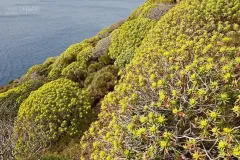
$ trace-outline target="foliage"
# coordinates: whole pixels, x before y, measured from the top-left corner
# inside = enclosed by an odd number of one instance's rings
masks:
[[[34,79],[23,82],[18,86],[0,94],[0,146],[0,159],[6,159],[13,160],[14,158],[14,153],[13,151],[15,146],[12,140],[12,135],[14,119],[17,115],[17,114],[19,107],[23,101],[27,98],[32,91],[36,90],[43,85],[46,81],[46,80],[42,78],[40,79]]]
[[[118,78],[116,77],[118,77],[117,72],[118,74],[118,69],[117,67],[113,65],[110,65],[103,68],[95,74],[94,73],[94,78],[93,76],[91,82],[89,85],[87,89],[88,92],[91,97],[94,97],[95,101],[96,99],[98,100],[104,97],[108,92],[112,91]]]
[[[65,77],[71,80],[79,83],[83,85],[83,81],[84,81],[87,75],[87,71],[86,68],[87,68],[85,64],[82,64],[78,62],[74,62],[72,63],[65,68],[63,69],[62,74]]]
[[[149,11],[157,5],[157,4],[153,2],[148,1],[146,2],[140,6],[135,10],[132,12],[129,18],[129,20],[137,19],[139,17],[143,17],[145,16],[141,16],[144,15],[146,16],[147,13],[149,13]]]
[[[98,61],[104,65],[106,66],[114,63],[114,61],[110,58],[108,54],[104,54],[98,58]]]
[[[104,67],[104,66],[105,65],[100,62],[96,62],[91,64],[90,64],[88,68],[88,73],[92,73],[96,72],[100,70]]]
[[[43,79],[38,79],[36,80],[30,80],[26,82],[15,88],[10,89],[6,92],[0,93],[0,116],[1,114],[0,120],[9,119],[9,118],[13,118],[17,115],[18,109],[20,105],[29,95],[32,91],[36,90],[40,87],[45,83],[45,80]]]
[[[52,68],[52,64],[56,61],[57,58],[55,57],[51,57],[47,59],[43,64],[39,64],[34,66],[30,68],[26,74],[24,76],[25,79],[29,79],[28,78],[32,79],[34,75],[45,76],[47,77],[48,74]]]
[[[5,157],[12,157],[11,150],[15,148],[16,159],[42,158],[43,159],[80,159],[106,160],[117,159],[192,159],[196,160],[209,159],[240,159],[240,89],[240,41],[240,6],[239,0],[177,0],[177,5],[175,0],[148,0],[131,14],[127,21],[123,20],[103,30],[96,36],[71,46],[57,58],[50,58],[45,63],[32,67],[25,76],[23,81],[15,86],[15,82],[7,87],[1,88],[0,101],[1,125],[0,141],[7,142],[0,144],[0,155],[3,148],[7,151]],[[13,120],[9,117],[15,117],[19,105],[21,105],[15,123],[12,136],[12,126]],[[101,111],[96,122],[90,123],[95,120],[101,104]],[[46,83],[45,76],[54,81]],[[82,136],[80,144],[78,138]]]
[[[14,147],[12,141],[12,136],[13,122],[13,118],[8,117],[10,118],[6,119],[3,120],[1,117],[0,122],[0,159],[3,159],[14,160],[14,153],[12,152]]]
[[[126,20],[121,20],[112,25],[107,28],[104,29],[100,31],[97,35],[97,38],[98,36],[100,40],[101,39],[109,37],[110,34],[115,30],[119,28],[122,24],[126,22]]]
[[[91,47],[91,44],[93,40],[86,40],[84,41],[70,46],[66,51],[61,54],[53,64],[52,66],[52,70],[49,73],[49,78],[54,79],[60,78],[62,70],[66,67],[73,62],[75,62],[77,59],[77,55],[81,53],[82,50],[85,54],[87,52],[84,51],[88,51],[89,48],[87,47]],[[83,62],[82,56],[80,57],[82,58],[78,58],[81,63],[83,63],[82,60]],[[84,54],[83,54],[84,57],[86,55]]]
[[[73,160],[71,158],[65,157],[61,157],[53,155],[45,155],[39,159],[42,160]]]
[[[88,62],[92,56],[93,52],[93,48],[94,49],[91,45],[86,47],[77,55],[77,61],[83,64]]]
[[[113,59],[118,59],[118,57],[120,57],[126,59],[123,63],[117,63],[122,61],[120,60],[116,60],[116,65],[123,66],[125,65],[125,63],[130,61],[131,60],[126,58],[128,57],[130,58],[133,56],[129,56],[129,53],[133,54],[134,53],[136,48],[138,48],[141,44],[141,43],[145,36],[155,23],[154,21],[148,19],[142,18],[138,19],[137,19],[125,22],[119,29],[114,31],[111,40],[111,44],[109,48],[109,56]]]
[[[42,149],[42,147],[46,148],[49,144],[58,140],[66,136],[80,136],[86,128],[88,124],[91,120],[90,116],[92,111],[89,104],[90,103],[84,90],[79,89],[78,84],[66,79],[60,78],[60,79],[50,82],[44,85],[36,91],[31,93],[29,97],[21,104],[16,121],[14,125],[15,152],[18,158],[23,158],[27,156],[32,156],[37,151]]]
[[[240,159],[240,145],[239,107],[240,97],[240,59],[240,45],[236,39],[239,35],[240,9],[239,1],[233,0],[220,0],[216,1],[202,0],[185,0],[179,3],[157,22],[154,28],[149,32],[136,52],[129,65],[121,73],[122,77],[114,92],[110,93],[104,98],[98,121],[92,124],[88,131],[82,136],[80,151],[83,159],[169,159],[192,159],[196,160],[207,159]]]

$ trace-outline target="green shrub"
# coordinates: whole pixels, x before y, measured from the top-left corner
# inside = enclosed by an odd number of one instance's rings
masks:
[[[35,80],[30,80],[26,82],[15,88],[10,89],[6,92],[0,93],[0,116],[1,114],[0,120],[9,119],[9,118],[13,118],[17,115],[18,109],[22,102],[29,96],[32,91],[36,90],[40,87],[45,83],[45,80],[43,79],[37,79]]]
[[[57,79],[61,77],[61,71],[62,73],[61,68],[53,68],[49,73],[48,78],[53,80]]]
[[[40,160],[72,160],[72,158],[65,157],[61,157],[53,155],[45,155],[41,157]]]
[[[87,75],[87,68],[86,70],[87,66],[84,64],[82,64],[78,62],[74,62],[72,63],[65,68],[63,69],[62,74],[65,77],[73,81],[78,82],[81,84],[85,79]]]
[[[89,46],[85,47],[80,53],[78,53],[77,57],[77,61],[81,63],[87,63],[89,61],[93,54],[93,49],[95,49],[91,46]]]
[[[1,154],[0,158],[5,159],[14,159],[14,155],[13,148],[14,150],[14,145],[12,142],[12,134],[14,119],[16,117],[20,104],[28,97],[31,92],[32,91],[36,90],[45,83],[44,79],[36,79],[34,80],[30,80],[26,82],[24,82],[20,85],[5,92],[1,93],[0,94],[0,145],[0,154]]]
[[[98,61],[104,65],[105,66],[112,64],[113,64],[114,61],[110,58],[108,54],[105,54],[101,56],[98,58]]]
[[[39,64],[34,66],[30,68],[26,74],[24,75],[24,79],[28,79],[28,78],[32,79],[37,77],[38,76],[45,76],[47,77],[49,73],[52,68],[52,64],[56,61],[57,58],[55,57],[51,57],[47,59],[43,64]]]
[[[159,18],[163,16],[168,10],[174,6],[174,3],[176,3],[176,0],[149,0],[143,4],[137,8],[137,9],[133,11],[129,18],[129,20],[131,20],[139,18],[148,18],[154,20],[159,20]]]
[[[96,72],[92,72],[94,73],[89,73],[87,77],[84,82],[84,87],[86,88],[90,85],[96,74]]]
[[[14,138],[16,147],[15,148],[16,157],[19,159],[24,158],[31,156],[36,152],[44,150],[50,144],[66,136],[80,136],[87,127],[89,122],[91,122],[91,110],[90,103],[84,90],[79,89],[78,84],[66,79],[60,78],[60,79],[50,82],[44,85],[36,91],[31,93],[29,97],[21,104],[16,121],[14,125]]]
[[[95,46],[98,41],[99,41],[99,37],[97,36],[95,36],[84,40],[82,43],[87,43],[91,45],[91,46]]]
[[[88,68],[88,73],[91,73],[96,72],[100,70],[104,67],[104,66],[105,65],[100,62],[96,62],[91,64],[90,64]]]
[[[121,66],[124,67],[127,63],[128,65],[134,56],[134,51],[123,51],[122,54],[119,55],[116,60],[115,63],[117,66]]]
[[[110,35],[109,30],[108,28],[105,28],[101,30],[97,35],[99,38],[100,39],[102,39],[108,37]]]
[[[125,59],[128,59],[125,57],[129,57],[128,53],[134,54],[136,48],[138,48],[141,44],[142,41],[148,32],[153,26],[156,23],[153,21],[148,19],[142,18],[141,19],[137,19],[125,22],[119,29],[114,31],[112,36],[110,48],[109,46],[109,55],[112,59],[116,59],[120,56]],[[120,66],[124,65],[126,64],[117,64],[119,63],[115,64]],[[131,60],[126,60],[129,61]]]
[[[119,28],[122,24],[126,22],[126,20],[121,20],[112,25],[107,28],[104,29],[100,31],[97,35],[99,38],[99,39],[103,39],[104,38],[109,37],[110,34],[115,30]]]
[[[88,87],[87,90],[90,96],[94,98],[96,100],[98,100],[102,98],[110,91],[112,91],[118,79],[117,77],[118,69],[117,67],[113,65],[110,65],[103,68],[94,75],[95,76],[90,78],[92,78],[91,82]]]
[[[112,32],[120,27],[121,27],[121,25],[125,23],[127,20],[125,19],[121,20],[120,20],[113,24],[114,25],[109,26],[108,31],[109,29],[109,33],[113,33]]]
[[[87,47],[91,46],[90,41],[91,43],[91,40],[86,40],[82,42],[77,44],[71,45],[66,51],[61,54],[53,64],[52,67],[52,69],[49,74],[48,77],[52,79],[56,79],[60,77],[61,75],[62,69],[63,69],[67,66],[73,62],[77,61],[77,56],[82,50],[87,48]],[[87,42],[89,41],[89,43]]]
[[[42,65],[43,64],[39,64],[35,65],[28,70],[28,71],[24,76],[24,78],[28,78],[35,73],[37,73],[43,68]]]
[[[130,20],[137,19],[142,12],[143,9],[147,6],[151,4],[150,2],[146,2],[141,5],[136,9],[132,12],[128,20]],[[153,4],[154,7],[156,4]]]

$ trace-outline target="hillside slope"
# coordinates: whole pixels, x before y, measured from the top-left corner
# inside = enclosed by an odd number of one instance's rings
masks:
[[[148,0],[131,14],[129,18],[104,29],[95,36],[80,43],[72,45],[58,57],[50,58],[43,63],[32,67],[25,76],[4,87],[0,91],[0,120],[1,124],[0,141],[0,150],[5,151],[0,154],[4,159],[94,159],[98,160],[127,159],[217,159],[225,158],[230,159],[240,158],[240,52],[240,0],[182,0],[177,3],[171,0]]]
[[[102,110],[99,116],[99,121],[95,122],[85,134],[81,142],[83,159],[219,159],[223,158],[234,159],[240,158],[240,125],[240,112],[239,108],[240,96],[240,70],[239,66],[240,60],[240,32],[239,28],[240,16],[240,1],[222,0],[215,1],[207,0],[185,0],[178,4],[159,20],[153,29],[149,32],[136,52],[133,59],[122,75],[120,83],[115,87],[115,91],[107,95],[102,104]]]

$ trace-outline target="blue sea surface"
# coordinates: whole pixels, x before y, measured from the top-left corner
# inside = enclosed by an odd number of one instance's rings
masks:
[[[144,2],[144,0],[1,0],[0,3],[0,85],[6,85],[10,80],[15,79],[25,74],[31,66],[44,62],[46,58],[59,55],[70,45],[91,37],[98,33],[101,29],[105,28],[121,19],[127,18],[134,9]]]

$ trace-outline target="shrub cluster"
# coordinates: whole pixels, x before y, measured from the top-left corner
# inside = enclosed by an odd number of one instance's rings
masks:
[[[60,139],[66,136],[80,136],[86,128],[89,122],[91,122],[91,115],[92,113],[90,103],[85,91],[80,89],[78,84],[66,79],[61,78],[51,82],[44,85],[36,91],[31,93],[29,97],[21,104],[14,126],[14,130],[15,148],[16,157],[23,158],[28,158],[25,156],[30,156],[39,150],[47,147],[51,143],[55,142]]]
[[[83,86],[83,83],[87,75],[86,64],[82,64],[78,62],[74,62],[72,63],[65,68],[63,69],[62,74],[63,76],[76,82],[77,82]]]
[[[140,19],[136,19],[129,21],[125,22],[119,29],[114,31],[112,34],[111,43],[109,47],[109,55],[112,59],[116,59],[116,60],[115,64],[119,66],[123,66],[128,63],[129,63],[134,54],[136,48],[140,46],[142,41],[151,28],[153,28],[155,21],[150,20],[145,18],[138,18]]]
[[[8,90],[7,92],[0,93],[0,116],[1,114],[0,120],[2,120],[16,117],[19,107],[23,101],[27,98],[32,91],[36,90],[44,84],[46,82],[42,79],[38,80],[32,80],[25,82],[19,86]]]
[[[26,74],[24,75],[24,79],[29,79],[29,78],[31,79],[36,78],[37,74],[39,76],[43,76],[47,77],[49,73],[52,68],[52,64],[56,61],[57,58],[55,57],[51,57],[47,59],[43,64],[39,64],[34,66],[30,68]]]
[[[123,24],[127,21],[124,19],[125,20],[121,20],[117,22],[109,27],[102,30],[96,35],[101,39],[108,37],[113,31],[117,29]]]
[[[109,65],[103,68],[99,71],[95,73],[93,77],[91,77],[91,80],[88,80],[88,86],[87,90],[90,96],[94,97],[95,100],[99,100],[103,98],[109,92],[113,90],[116,83],[118,79],[118,67],[117,67],[113,65]]]
[[[149,0],[133,12],[127,21],[123,20],[103,30],[96,36],[71,46],[57,58],[49,58],[42,64],[32,67],[14,89],[14,84],[0,90],[0,120],[0,155],[4,158],[26,159],[38,157],[41,152],[48,153],[41,159],[67,159],[71,157],[85,159],[107,160],[118,159],[192,159],[196,160],[209,159],[240,159],[240,89],[240,26],[240,4],[238,0],[183,0],[174,7],[175,0]],[[76,139],[82,136],[81,143],[74,146]],[[96,118],[101,103],[101,111],[96,122],[92,123]],[[19,111],[12,128],[13,119]],[[62,151],[64,144],[67,149]],[[58,155],[61,151],[64,156]],[[120,66],[122,70],[118,74]]]
[[[63,69],[73,62],[77,61],[77,58],[80,63],[84,63],[86,58],[90,55],[87,54],[91,53],[91,47],[93,42],[94,44],[96,40],[94,39],[89,39],[77,44],[75,44],[69,47],[65,52],[61,54],[53,64],[52,67],[51,71],[49,73],[48,77],[51,79],[56,79],[60,77]],[[82,56],[78,57],[79,53]]]
[[[17,114],[19,107],[23,101],[27,98],[32,91],[36,90],[40,87],[45,83],[45,79],[37,79],[39,80],[33,79],[35,80],[31,80],[24,82],[18,86],[0,94],[0,145],[0,159],[14,159],[14,155],[13,148],[14,150],[14,145],[12,141],[12,135],[14,118],[18,115]]]
[[[82,159],[161,159],[192,159],[196,160],[209,159],[240,159],[240,128],[239,123],[240,83],[240,45],[236,40],[239,36],[240,8],[239,1],[231,0],[219,0],[215,1],[203,0],[185,0],[178,4],[159,20],[154,28],[148,34],[138,49],[132,61],[121,74],[122,78],[116,87],[114,92],[108,94],[102,103],[102,110],[99,116],[99,121],[92,124],[81,140],[81,147]]]
[[[108,28],[103,30],[96,36],[71,46],[63,53],[58,57],[53,57],[48,59],[42,64],[36,65],[29,69],[27,73],[19,82],[18,87],[14,88],[14,84],[7,88],[3,88],[0,95],[0,112],[7,118],[17,116],[13,133],[14,141],[15,149],[16,159],[24,159],[36,156],[43,151],[53,147],[57,149],[62,139],[79,136],[89,126],[87,125],[96,118],[96,114],[85,113],[85,109],[91,112],[90,105],[97,113],[102,98],[111,91],[112,91],[118,80],[118,68],[114,64],[115,59],[117,65],[123,66],[131,61],[136,47],[138,47],[148,31],[153,26],[154,22],[148,19],[143,18],[138,21],[134,20],[125,24],[126,20],[122,20],[112,25]],[[109,55],[109,48],[112,43],[115,48],[119,51],[127,50],[127,52],[117,53],[112,49]],[[119,43],[119,36],[125,39]],[[21,105],[18,115],[17,112],[20,105]],[[30,96],[30,92],[36,90]],[[114,58],[110,55],[114,54]],[[12,134],[12,131],[8,135]]]

